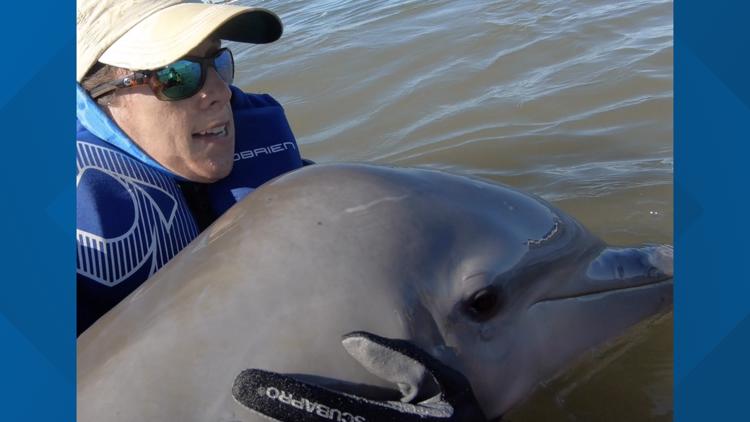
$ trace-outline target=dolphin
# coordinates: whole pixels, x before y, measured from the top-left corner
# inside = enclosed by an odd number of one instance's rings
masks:
[[[466,375],[486,416],[496,418],[593,347],[613,339],[638,322],[669,309],[672,304],[672,247],[663,245],[622,248],[608,246],[571,217],[541,199],[506,186],[430,169],[414,169],[351,163],[313,165],[282,176],[260,187],[220,218],[156,274],[80,336],[77,343],[77,408],[79,422],[124,421],[260,421],[230,396],[234,378],[247,367],[291,374],[307,374],[352,385],[386,386],[349,357],[340,343],[342,334],[361,329],[386,337],[406,339]]]

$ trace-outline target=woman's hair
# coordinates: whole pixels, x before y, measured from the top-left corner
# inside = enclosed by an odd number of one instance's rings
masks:
[[[104,83],[109,82],[117,78],[121,74],[123,73],[121,68],[97,62],[81,80],[81,85],[89,94],[93,88]],[[95,100],[100,104],[106,103],[110,100],[113,93],[110,93]]]

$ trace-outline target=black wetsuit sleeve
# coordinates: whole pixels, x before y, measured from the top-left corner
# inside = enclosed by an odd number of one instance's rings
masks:
[[[219,216],[214,211],[210,203],[208,192],[208,185],[195,182],[184,181],[178,183],[197,225],[200,233],[214,222]]]

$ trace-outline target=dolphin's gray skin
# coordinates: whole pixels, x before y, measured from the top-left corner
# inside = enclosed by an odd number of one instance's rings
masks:
[[[257,421],[231,399],[233,378],[245,368],[260,368],[285,373],[306,373],[358,383],[380,384],[348,356],[340,344],[341,334],[356,330],[366,330],[383,336],[408,339],[466,375],[488,417],[497,417],[588,349],[621,333],[628,327],[672,305],[672,248],[665,246],[625,249],[609,248],[570,217],[537,198],[506,187],[431,170],[402,169],[356,164],[310,166],[267,183],[223,216],[157,274],[84,333],[78,340],[78,422],[153,421]]]

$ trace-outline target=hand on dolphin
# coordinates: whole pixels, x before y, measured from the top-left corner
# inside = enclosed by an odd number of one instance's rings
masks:
[[[399,386],[402,396],[401,401],[378,401],[300,381],[287,375],[256,369],[243,370],[236,378],[232,390],[233,397],[244,406],[273,420],[282,421],[310,421],[337,420],[350,422],[381,421],[432,421],[451,422],[486,421],[467,379],[459,372],[447,366],[407,341],[386,338],[362,331],[350,333],[344,336],[342,342],[349,354],[371,373]],[[420,396],[426,380],[431,380],[438,390],[431,398],[414,403],[410,402]]]

